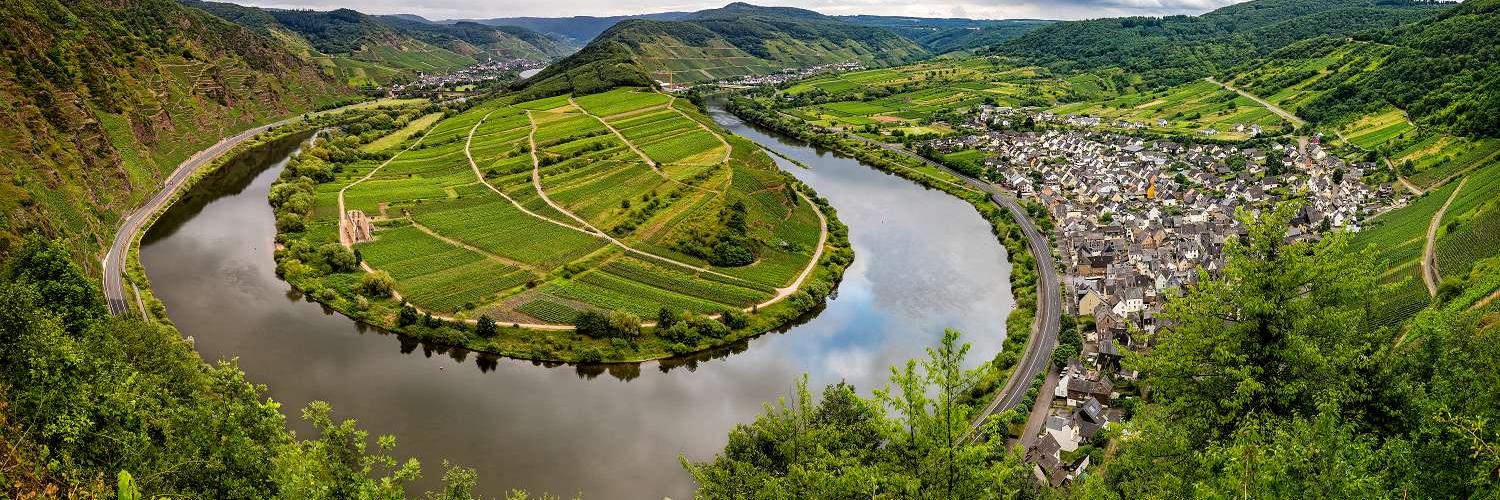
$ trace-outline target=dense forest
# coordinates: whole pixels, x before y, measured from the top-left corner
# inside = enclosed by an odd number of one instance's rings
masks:
[[[1299,111],[1312,121],[1330,121],[1375,111],[1390,104],[1405,111],[1418,123],[1436,126],[1460,135],[1490,137],[1500,135],[1500,88],[1500,0],[1471,0],[1436,16],[1394,29],[1359,34],[1347,43],[1372,45],[1385,56],[1373,67],[1357,73],[1352,72],[1325,79],[1319,86],[1329,90]],[[1320,52],[1339,45],[1325,39],[1309,41],[1296,49]]]
[[[1176,84],[1204,77],[1275,50],[1295,40],[1317,35],[1346,36],[1372,29],[1389,28],[1429,16],[1441,10],[1432,2],[1416,0],[1336,0],[1312,2],[1297,0],[1258,0],[1222,8],[1200,16],[1130,17],[1053,23],[991,48],[992,52],[1016,56],[1064,70],[1089,70],[1118,67],[1138,75],[1148,85]]]
[[[371,437],[351,420],[336,418],[328,404],[314,401],[301,414],[318,432],[309,440],[290,434],[278,403],[265,397],[265,388],[251,384],[233,363],[207,364],[172,326],[108,316],[95,282],[83,273],[63,246],[35,236],[27,238],[0,268],[0,444],[0,494],[8,498],[224,498],[406,498],[408,485],[423,474],[416,460],[397,460],[393,436]],[[444,464],[445,491],[427,493],[428,498],[468,499],[478,478],[472,470]]]

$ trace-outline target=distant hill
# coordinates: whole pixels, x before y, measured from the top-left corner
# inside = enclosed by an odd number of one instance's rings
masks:
[[[0,229],[0,255],[12,248],[19,232],[36,231],[65,240],[79,263],[95,267],[98,252],[111,238],[120,215],[138,206],[183,159],[233,133],[281,117],[298,114],[341,99],[350,90],[272,40],[249,29],[168,0],[75,0],[63,3],[38,0],[11,0],[0,11],[0,159]],[[266,22],[262,16],[252,16],[245,23]]]
[[[1347,36],[1367,30],[1393,27],[1436,14],[1448,5],[1419,0],[1255,0],[1221,8],[1199,16],[1133,17],[1061,22],[1045,26],[993,47],[993,51],[1067,69],[1093,69],[1117,67],[1140,76],[1147,84],[1172,84],[1200,78],[1282,48],[1298,40],[1321,36]]]
[[[416,16],[372,16],[349,9],[326,11],[266,9],[229,3],[181,0],[184,4],[203,10],[281,41],[290,49],[307,60],[317,62],[329,74],[335,75],[352,85],[378,85],[419,72],[442,72],[460,69],[481,60],[519,58],[549,60],[571,53],[573,48],[561,40],[525,28],[488,26],[476,23],[437,24]]]
[[[869,65],[889,65],[913,61],[931,55],[925,47],[889,29],[855,24],[807,10],[782,7],[762,7],[735,2],[722,8],[690,13],[678,21],[624,20],[608,29],[577,54],[561,60],[528,81],[528,92],[535,95],[595,91],[619,85],[641,85],[656,81],[691,83],[749,75],[767,74],[787,68],[806,67],[832,63],[857,62]]]
[[[638,15],[600,17],[588,16],[579,16],[555,18],[537,17],[514,17],[467,20],[483,24],[497,26],[513,26],[522,27],[558,38],[576,47],[583,47],[603,32],[621,21],[630,19],[665,20],[678,20],[691,13],[685,12],[664,12]],[[449,24],[465,20],[435,21],[441,24]]]
[[[562,40],[520,26],[493,26],[470,22],[462,22],[450,24],[435,24],[394,16],[378,16],[381,20],[404,33],[432,44],[444,47],[455,52],[473,57],[525,58],[529,59],[548,60],[568,55],[577,49]]]
[[[919,43],[933,53],[944,53],[953,51],[988,47],[1017,37],[1056,21],[1024,19],[991,20],[956,18],[931,18],[900,16],[852,15],[833,17],[849,23],[890,29]]]

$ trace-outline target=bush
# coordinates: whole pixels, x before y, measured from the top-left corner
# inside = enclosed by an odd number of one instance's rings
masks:
[[[396,283],[389,273],[383,270],[377,270],[373,272],[365,274],[361,279],[361,288],[364,293],[372,297],[390,297],[395,288]]]
[[[733,330],[743,329],[749,325],[749,318],[747,314],[738,310],[729,309],[722,312],[720,317],[722,322],[728,329]]]
[[[619,310],[609,312],[608,320],[610,331],[610,336],[615,337],[633,338],[639,336],[641,320],[638,316],[628,312]]]
[[[409,326],[416,323],[419,318],[415,308],[409,304],[403,303],[397,316],[397,324],[402,327]]]
[[[595,311],[582,311],[574,320],[574,325],[578,333],[584,335],[592,337],[605,337],[609,335],[610,327],[609,318],[605,315]]]

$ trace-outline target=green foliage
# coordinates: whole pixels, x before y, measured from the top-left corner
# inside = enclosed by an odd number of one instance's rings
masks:
[[[66,241],[66,248],[90,273],[97,267],[101,248],[111,240],[121,215],[140,206],[179,164],[194,153],[251,126],[311,110],[336,99],[348,90],[319,74],[317,68],[262,36],[171,0],[53,2],[24,0],[6,3],[0,41],[0,115],[6,116],[7,130],[0,143],[0,211],[0,257],[15,251],[22,234],[36,232]]]
[[[1292,0],[1256,0],[1226,7],[1199,16],[1137,17],[1113,18],[1053,23],[994,47],[996,52],[1017,56],[1065,70],[1095,70],[1105,68],[1121,68],[1152,86],[1179,84],[1211,75],[1299,40],[1325,35],[1343,37],[1374,28],[1386,28],[1432,15],[1438,11],[1431,3],[1411,1],[1335,0],[1315,2]]]
[[[475,334],[483,338],[491,338],[497,334],[497,326],[494,320],[487,315],[481,315],[477,322],[475,330]]]
[[[783,400],[751,423],[737,426],[730,434],[727,446],[712,461],[696,463],[683,459],[683,464],[699,484],[698,496],[706,498],[1020,498],[1033,491],[1027,468],[1016,453],[1006,451],[1003,439],[968,439],[969,418],[976,409],[960,402],[958,397],[978,374],[961,369],[968,345],[958,343],[958,332],[948,331],[939,347],[929,348],[927,360],[892,368],[890,386],[869,398],[860,397],[852,386],[841,382],[825,387],[820,401],[814,402],[803,376],[791,401]],[[984,434],[995,432],[994,423],[980,430]]]
[[[396,286],[396,282],[387,271],[378,270],[361,276],[360,285],[363,292],[369,296],[378,298],[391,296]]]
[[[335,424],[326,403],[315,402],[304,412],[317,430],[315,441],[295,441],[276,403],[265,398],[264,388],[251,384],[233,363],[205,364],[170,326],[107,316],[91,285],[87,295],[55,292],[60,284],[79,286],[91,283],[69,259],[60,244],[34,239],[5,265],[9,278],[0,282],[0,408],[8,425],[0,426],[0,441],[7,443],[7,470],[47,470],[64,488],[86,498],[113,495],[124,500],[165,496],[195,498],[400,498],[406,496],[405,485],[419,475],[419,465],[411,460],[398,467],[389,452],[395,440],[381,437],[379,454],[366,454],[365,434],[350,420]],[[15,273],[21,263],[45,273]],[[105,477],[114,477],[113,488],[104,490]],[[13,443],[28,443],[28,447],[14,448]]]
[[[1261,496],[1303,496],[1339,498],[1486,497],[1496,494],[1494,456],[1484,454],[1497,433],[1493,421],[1500,395],[1493,384],[1500,376],[1493,363],[1495,323],[1465,310],[1475,299],[1455,300],[1443,308],[1424,311],[1411,321],[1399,341],[1393,328],[1368,326],[1365,320],[1385,292],[1369,254],[1348,251],[1345,237],[1337,232],[1318,243],[1285,243],[1284,227],[1296,209],[1284,207],[1257,220],[1245,219],[1250,238],[1226,246],[1227,263],[1222,278],[1208,278],[1169,301],[1164,317],[1171,326],[1161,331],[1147,354],[1127,354],[1127,363],[1141,371],[1150,396],[1137,408],[1115,457],[1106,462],[1107,476],[1085,482],[1085,496],[1131,498],[1144,495]]]

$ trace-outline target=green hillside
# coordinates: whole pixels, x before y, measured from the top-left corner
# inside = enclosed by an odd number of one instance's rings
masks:
[[[1358,152],[1388,161],[1409,183],[1424,189],[1448,182],[1468,172],[1500,161],[1500,97],[1490,90],[1500,86],[1500,15],[1500,1],[1468,2],[1421,21],[1391,29],[1366,32],[1350,38],[1320,37],[1296,43],[1235,70],[1229,78],[1237,85],[1295,113]]]
[[[139,205],[168,173],[190,155],[239,130],[332,103],[348,90],[264,36],[169,0],[128,0],[123,2],[22,0],[5,4],[0,43],[0,174],[8,180],[0,186],[0,254],[9,252],[20,233],[35,230],[49,236],[63,238],[80,263],[91,269],[121,214]]]
[[[856,25],[806,10],[782,7],[768,8],[736,2],[725,7],[693,13],[679,21],[625,20],[606,30],[588,46],[530,80],[529,88],[534,95],[553,95],[570,91],[588,92],[619,85],[643,85],[653,81],[690,83],[769,73],[785,69],[855,61],[869,65],[888,65],[908,62],[928,56],[929,52],[916,42],[884,28]]]
[[[517,58],[548,60],[572,54],[574,48],[559,40],[523,27],[509,26],[489,26],[472,22],[460,22],[452,24],[434,24],[415,21],[394,16],[378,16],[381,21],[413,37],[477,59],[490,58],[508,59]]]
[[[1222,8],[1200,16],[1132,17],[1063,22],[1051,24],[994,47],[994,51],[1061,68],[1090,70],[1117,66],[1138,75],[1148,84],[1176,84],[1210,75],[1300,40],[1320,35],[1345,36],[1371,29],[1388,28],[1435,14],[1442,9],[1430,2],[1396,0],[1335,0],[1312,2],[1297,0],[1256,0]]]
[[[325,73],[357,87],[379,85],[420,72],[447,72],[457,70],[487,59],[524,59],[550,60],[573,52],[563,41],[524,28],[487,26],[475,23],[432,24],[397,16],[372,16],[348,9],[325,11],[264,9],[228,3],[182,0],[184,4],[203,10],[276,39],[293,52],[320,65]]]

